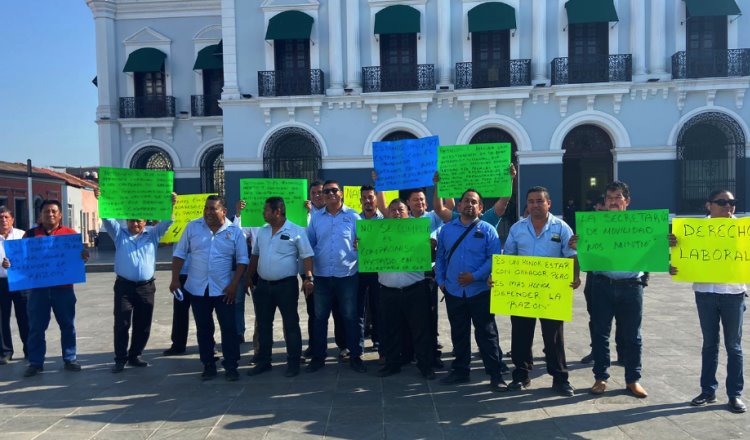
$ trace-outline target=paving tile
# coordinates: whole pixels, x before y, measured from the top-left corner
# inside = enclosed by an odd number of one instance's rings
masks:
[[[435,440],[439,440],[443,439],[443,431],[437,424],[427,423],[386,423],[384,426],[385,434],[385,438],[392,440],[418,440],[422,439]]]

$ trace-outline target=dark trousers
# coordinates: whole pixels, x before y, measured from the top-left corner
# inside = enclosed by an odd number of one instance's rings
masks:
[[[529,377],[529,373],[533,367],[533,361],[532,348],[536,323],[536,318],[511,316],[512,331],[511,342],[511,350],[512,358],[515,368],[512,375],[514,381],[526,381]],[[544,351],[548,374],[553,375],[553,382],[568,382],[568,373],[564,348],[564,342],[563,321],[540,319],[544,346]]]
[[[186,347],[189,328],[189,317],[191,302],[191,295],[185,293],[184,285],[187,279],[187,275],[180,275],[179,277],[182,291],[183,289],[183,301],[179,301],[173,297],[173,311],[171,335],[172,344],[171,348],[178,351],[184,351]]]
[[[337,347],[341,350],[345,349],[347,345],[343,321],[339,309],[338,302],[334,301],[331,312],[334,320],[334,336]],[[315,306],[314,295],[310,295],[305,298],[308,317],[308,346],[312,347],[313,334],[315,323]],[[306,277],[302,275],[303,282]]]
[[[594,327],[592,315],[592,284],[594,275],[588,271],[583,291],[586,304],[587,311],[589,315],[589,320],[588,324],[590,336],[592,342],[591,346],[593,347],[594,333]],[[624,360],[624,356],[622,348],[624,345],[624,341],[621,329],[619,326],[615,326],[615,346],[618,360]]]
[[[154,281],[142,285],[118,278],[114,285],[114,340],[115,362],[121,362],[141,356],[149,339],[154,307],[155,285]],[[132,339],[128,350],[129,334],[132,321]]]
[[[301,333],[297,309],[299,296],[298,280],[295,276],[276,281],[267,281],[260,279],[252,293],[258,327],[259,339],[259,346],[257,365],[263,365],[270,364],[273,340],[273,324],[277,307],[282,317],[284,333],[287,349],[287,363],[292,366],[299,366],[301,354]]]
[[[28,355],[26,346],[29,330],[27,310],[27,305],[28,291],[22,291],[10,292],[8,289],[8,283],[7,278],[0,278],[0,356],[10,356],[14,354],[11,329],[11,311],[14,310],[16,322],[23,347],[24,358]]]
[[[379,344],[379,353],[384,353],[382,345],[381,329],[383,324],[380,309],[380,297],[379,292],[380,288],[377,273],[359,273],[359,299],[362,303],[358,305],[362,331],[361,337],[364,338],[366,324],[369,318],[370,337],[373,344]]]
[[[215,310],[221,333],[221,341],[223,360],[222,364],[226,370],[237,369],[240,357],[239,336],[237,335],[235,305],[224,303],[225,296],[195,296],[191,297],[194,320],[196,324],[200,359],[204,365],[214,363],[214,333],[213,314]]]
[[[486,374],[494,378],[501,378],[500,360],[502,356],[499,347],[497,328],[495,324],[494,315],[489,312],[490,306],[490,291],[485,291],[471,297],[457,297],[446,292],[446,307],[451,329],[451,338],[454,349],[455,358],[452,364],[452,369],[455,373],[468,376],[470,371],[471,351],[470,343],[471,326],[473,322],[475,340],[479,348]]]
[[[430,306],[429,291],[424,282],[418,282],[402,289],[391,288],[381,285],[379,289],[380,303],[380,310],[382,314],[382,325],[381,330],[384,341],[386,364],[391,367],[397,367],[401,365],[404,342],[404,334],[409,335],[411,346],[416,350],[417,365],[420,370],[424,371],[432,367],[432,359],[430,321]],[[408,328],[409,332],[404,332],[404,328]]]

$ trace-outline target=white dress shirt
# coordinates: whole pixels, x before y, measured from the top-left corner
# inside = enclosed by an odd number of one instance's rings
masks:
[[[299,265],[298,261],[313,256],[313,251],[308,239],[305,229],[287,220],[276,233],[272,235],[272,227],[267,224],[258,230],[255,245],[251,253],[259,257],[257,271],[260,278],[269,281],[277,281],[289,277],[297,275]]]
[[[4,246],[3,242],[6,240],[10,240],[21,239],[24,235],[24,231],[13,227],[6,237],[0,235],[0,263],[6,255],[4,250]],[[0,265],[0,278],[7,278],[7,270]]]

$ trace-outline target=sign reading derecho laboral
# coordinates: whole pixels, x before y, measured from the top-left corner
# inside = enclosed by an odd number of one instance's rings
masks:
[[[303,227],[307,226],[308,212],[303,203],[307,200],[307,179],[302,179],[249,178],[240,180],[240,196],[246,203],[246,207],[241,213],[241,227],[258,227],[264,225],[263,210],[266,200],[270,197],[282,197],[285,203],[287,219],[296,224]]]
[[[555,258],[502,255],[493,255],[492,274],[493,286],[491,290],[490,310],[493,314],[572,321],[573,290],[570,285],[574,279],[573,260],[569,258]]]
[[[14,291],[79,283],[86,282],[84,262],[80,255],[83,249],[81,234],[71,234],[3,241],[6,255],[11,262],[11,266],[7,272],[10,291]]]
[[[173,171],[113,168],[101,167],[99,171],[99,178],[100,196],[98,201],[100,218],[123,219],[170,220],[172,215]]]
[[[376,189],[380,191],[395,190],[433,186],[433,180],[434,174],[437,169],[437,153],[439,142],[437,135],[419,139],[410,139],[388,142],[373,142],[373,157],[374,167],[377,174]]]
[[[360,195],[361,195],[360,186],[343,186],[344,196],[344,204],[348,207],[359,213],[363,211],[362,210]],[[384,192],[386,208],[390,202],[399,197],[398,191],[386,191]]]
[[[426,218],[410,218],[404,219],[358,220],[356,224],[358,243],[358,272],[397,272],[426,271],[431,269],[430,228],[430,221]]]
[[[669,222],[669,212],[665,208],[661,210],[576,212],[576,227],[579,238],[577,246],[578,260],[582,271],[669,272],[669,249],[668,244]]]
[[[440,146],[438,153],[438,170],[440,179],[438,187],[438,193],[440,197],[445,198],[449,197],[454,198],[460,197],[467,188],[475,189],[484,197],[508,197],[512,195],[512,182],[509,171],[511,148],[510,143],[489,143],[485,144],[459,145],[453,146]]]
[[[677,275],[673,276],[673,280],[678,281],[713,283],[750,283],[750,216],[741,219],[723,218],[674,218],[672,222],[672,233],[677,237],[677,246],[672,248],[671,257],[671,264],[678,269]]]
[[[191,221],[202,217],[207,197],[214,194],[191,194],[187,195],[177,195],[177,201],[174,207],[174,221],[160,241],[162,243],[177,243],[179,240],[187,224]]]

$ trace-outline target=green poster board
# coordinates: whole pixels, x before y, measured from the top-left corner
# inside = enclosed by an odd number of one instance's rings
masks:
[[[246,201],[246,206],[241,215],[241,227],[259,227],[265,224],[263,217],[263,209],[267,198],[274,196],[282,197],[285,203],[287,219],[296,224],[303,227],[307,226],[308,218],[308,213],[304,203],[307,198],[307,179],[280,179],[258,178],[240,179],[240,198]]]
[[[493,143],[491,144],[481,144],[446,146],[440,146],[438,152],[438,169],[440,180],[438,186],[438,195],[443,198],[459,198],[467,189],[472,188],[478,191],[484,197],[509,197],[512,193],[512,181],[509,170],[511,150],[511,145],[507,143]]]
[[[172,198],[174,173],[170,171],[114,168],[100,167],[99,172],[100,196],[98,201],[99,207],[100,218],[121,219],[171,220],[172,215]]]
[[[404,219],[358,220],[356,224],[358,243],[358,272],[397,272],[426,271],[431,269],[430,228],[430,220],[426,218],[410,218]]]

